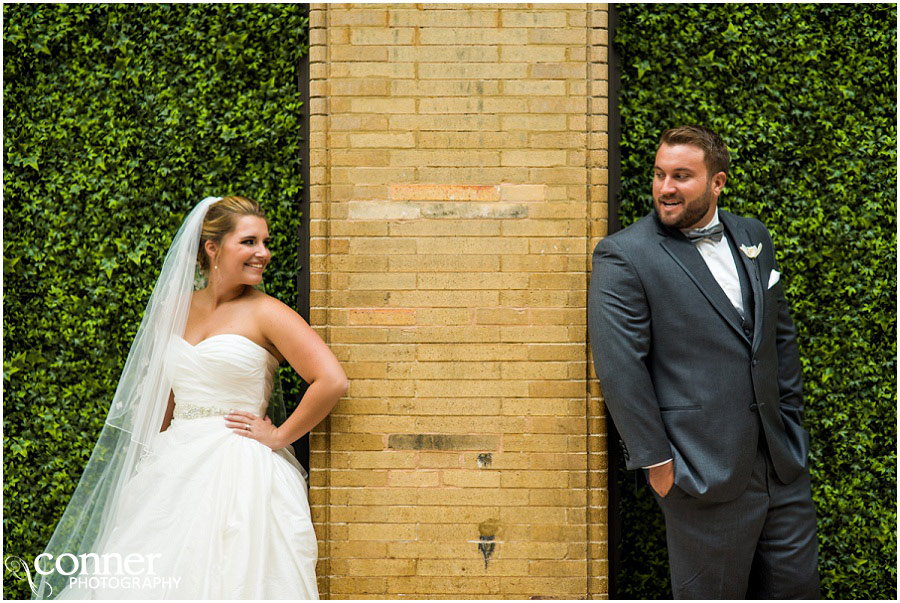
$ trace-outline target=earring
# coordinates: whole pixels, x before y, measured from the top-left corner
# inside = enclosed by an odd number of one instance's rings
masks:
[[[215,269],[216,269],[217,271],[218,267],[216,264],[214,268]]]

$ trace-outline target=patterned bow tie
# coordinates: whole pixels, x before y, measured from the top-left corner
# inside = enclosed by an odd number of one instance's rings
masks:
[[[724,229],[724,225],[720,222],[712,226],[688,231],[684,234],[691,242],[695,243],[703,239],[710,239],[717,243],[722,240]]]

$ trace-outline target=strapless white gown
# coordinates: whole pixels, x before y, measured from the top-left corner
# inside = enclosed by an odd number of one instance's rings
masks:
[[[59,598],[204,599],[318,599],[316,579],[317,542],[310,515],[304,470],[289,449],[274,451],[255,440],[239,436],[226,427],[223,416],[232,410],[244,410],[264,417],[278,362],[267,350],[241,335],[225,334],[213,336],[193,346],[180,338],[173,338],[169,348],[174,362],[169,363],[175,397],[175,417],[167,431],[160,433],[123,492],[123,501],[104,551],[120,553],[123,559],[130,553],[155,554],[154,572],[160,579],[158,585],[112,589],[109,583],[93,588],[74,585],[63,590]]]

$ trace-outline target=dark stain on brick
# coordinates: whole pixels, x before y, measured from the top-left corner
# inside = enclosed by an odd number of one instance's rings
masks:
[[[487,468],[491,466],[492,462],[492,453],[482,453],[477,456],[476,462],[479,468]]]
[[[457,218],[470,219],[475,218],[498,219],[528,218],[528,207],[522,204],[499,204],[489,203],[477,204],[470,202],[449,202],[445,203],[435,202],[433,203],[426,203],[421,206],[421,216],[428,218]]]
[[[485,569],[487,569],[489,560],[493,553],[495,548],[494,537],[492,536],[480,536],[481,541],[478,545],[478,548],[484,559],[484,563]]]
[[[388,439],[388,448],[399,450],[495,450],[499,447],[499,437],[492,435],[460,435],[438,434],[391,434]]]
[[[495,519],[490,519],[479,524],[479,540],[478,549],[484,559],[485,569],[487,569],[489,561],[495,549],[496,545],[494,541],[498,533],[500,526],[499,521]]]

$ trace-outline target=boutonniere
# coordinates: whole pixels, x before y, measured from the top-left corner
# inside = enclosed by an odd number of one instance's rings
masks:
[[[762,248],[762,244],[758,243],[757,245],[753,246],[740,245],[741,251],[751,260],[756,258],[761,252]]]

